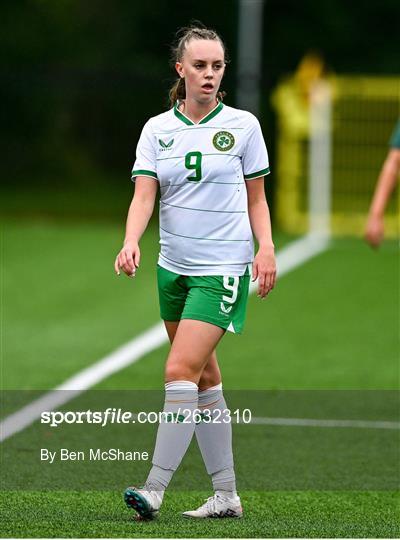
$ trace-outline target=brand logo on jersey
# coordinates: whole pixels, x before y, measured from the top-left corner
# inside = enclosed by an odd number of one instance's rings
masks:
[[[159,138],[159,143],[162,151],[170,150],[171,149],[174,142],[174,139],[173,139],[167,143],[160,139]]]
[[[213,144],[216,149],[223,152],[230,150],[234,145],[235,143],[235,139],[233,135],[229,132],[225,131],[219,131],[214,135],[213,140]]]

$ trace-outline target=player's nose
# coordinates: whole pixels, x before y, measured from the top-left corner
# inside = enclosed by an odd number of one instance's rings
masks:
[[[213,78],[213,71],[212,66],[208,66],[206,71],[205,76],[207,79],[212,78]]]

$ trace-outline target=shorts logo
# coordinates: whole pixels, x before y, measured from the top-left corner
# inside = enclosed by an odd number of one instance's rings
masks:
[[[225,131],[219,131],[214,135],[213,140],[213,144],[216,149],[223,152],[230,150],[234,145],[235,143],[235,139],[233,135],[229,132]]]
[[[220,308],[223,313],[227,314],[231,311],[233,306],[230,306],[226,308],[223,302],[220,302]]]

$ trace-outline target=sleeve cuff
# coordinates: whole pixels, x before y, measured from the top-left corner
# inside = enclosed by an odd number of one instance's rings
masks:
[[[135,177],[140,176],[145,176],[157,179],[157,175],[155,172],[147,170],[143,170],[139,169],[141,170],[133,170],[131,176],[132,181]]]
[[[255,179],[256,178],[267,175],[270,173],[270,169],[268,166],[267,168],[260,170],[250,174],[245,174],[244,177],[245,180]]]

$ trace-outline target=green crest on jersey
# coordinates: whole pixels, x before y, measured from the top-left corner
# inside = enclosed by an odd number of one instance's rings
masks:
[[[159,138],[159,143],[161,147],[163,150],[167,150],[171,148],[174,142],[174,139],[173,139],[167,143],[160,139]]]
[[[233,135],[229,132],[225,131],[219,131],[214,135],[213,140],[213,144],[216,149],[223,152],[230,150],[234,145],[235,143],[235,139]]]

